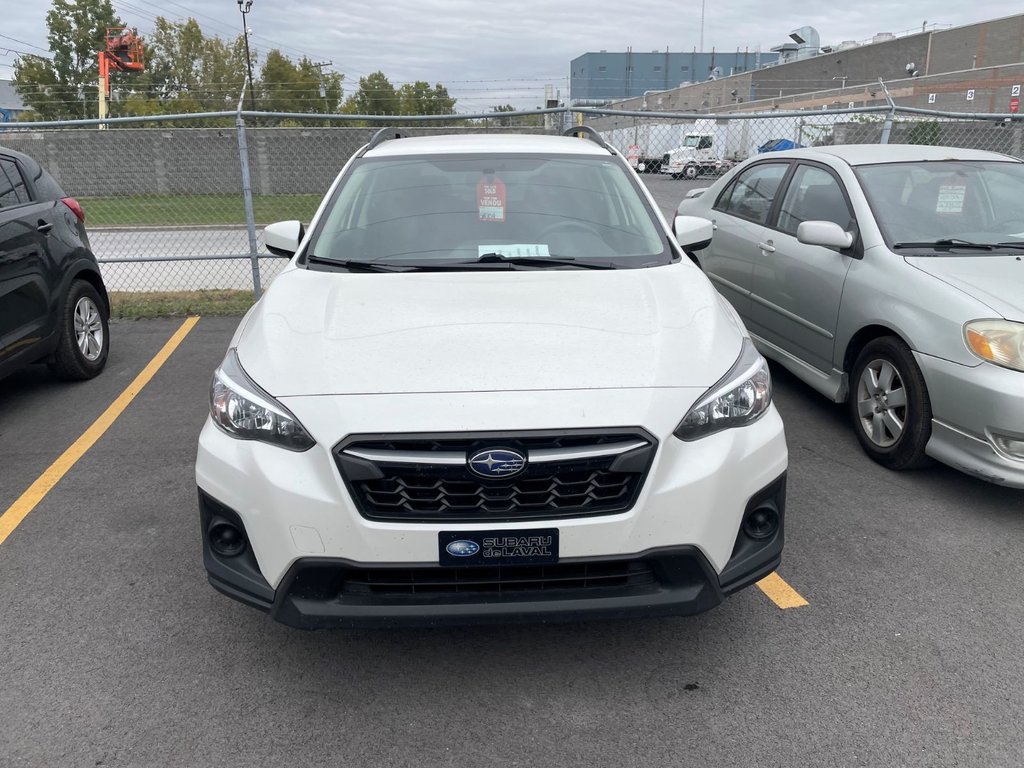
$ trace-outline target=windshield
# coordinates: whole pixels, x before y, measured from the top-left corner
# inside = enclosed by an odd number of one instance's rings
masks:
[[[689,148],[695,148],[697,147],[701,137],[697,136],[686,136],[683,143],[683,146]]]
[[[936,162],[915,162],[862,166],[855,169],[883,235],[890,246],[913,244],[922,247],[928,243],[951,240],[955,242],[978,244],[1014,243],[1024,242],[1024,164],[998,161],[940,161]]]
[[[668,263],[672,257],[665,238],[633,181],[613,158],[568,156],[482,155],[467,154],[358,160],[340,186],[312,237],[308,253],[315,261],[354,261],[400,266],[454,264],[471,268],[497,256],[520,261],[557,260],[596,262],[615,267],[642,267]]]

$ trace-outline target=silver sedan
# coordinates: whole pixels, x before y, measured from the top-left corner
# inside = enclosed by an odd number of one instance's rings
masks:
[[[703,269],[740,314],[760,350],[831,400],[847,403],[855,433],[870,457],[893,470],[921,466],[930,457],[994,483],[1024,489],[1024,162],[991,152],[907,145],[851,145],[795,150],[761,156],[738,166],[708,189],[690,192],[677,213],[711,219],[715,230],[711,244],[695,254]]]

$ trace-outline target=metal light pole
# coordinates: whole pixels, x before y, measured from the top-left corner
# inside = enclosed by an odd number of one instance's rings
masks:
[[[246,16],[251,10],[253,0],[237,0],[243,23],[243,33],[249,82],[250,104],[252,111],[256,111],[256,106],[254,94],[252,64],[249,44],[248,40],[249,34],[246,22]]]

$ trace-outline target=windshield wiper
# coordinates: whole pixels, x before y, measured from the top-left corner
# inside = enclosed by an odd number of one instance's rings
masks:
[[[992,250],[996,244],[984,243],[977,243],[956,238],[946,238],[928,242],[900,242],[893,245],[894,249],[917,248],[928,248],[945,249],[954,248],[984,250]]]
[[[405,272],[412,271],[411,267],[354,260],[340,260],[325,258],[310,255],[306,257],[308,263],[340,268],[355,272]]]
[[[475,261],[461,262],[466,265],[477,264],[496,264],[505,263],[513,265],[545,267],[567,266],[585,269],[617,269],[616,265],[610,262],[581,261],[572,257],[530,257],[526,256],[520,257],[507,256],[496,252],[484,253]]]
[[[309,263],[345,269],[352,272],[385,273],[400,273],[457,270],[461,268],[457,263],[448,262],[428,263],[397,264],[354,260],[339,260],[323,258],[310,255],[306,258]]]

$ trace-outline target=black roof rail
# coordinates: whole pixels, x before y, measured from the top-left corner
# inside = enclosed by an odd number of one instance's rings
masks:
[[[370,140],[367,145],[360,150],[356,156],[361,157],[367,152],[373,149],[388,140],[395,139],[406,138],[408,135],[400,133],[397,129],[390,127],[384,127],[377,131]]]
[[[569,128],[562,134],[565,136],[575,136],[579,135],[583,138],[589,139],[610,152],[612,152],[612,148],[609,145],[597,131],[593,127],[585,125],[577,125]]]

